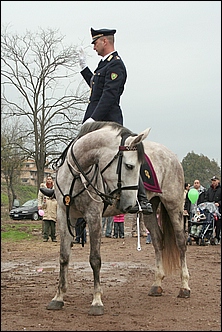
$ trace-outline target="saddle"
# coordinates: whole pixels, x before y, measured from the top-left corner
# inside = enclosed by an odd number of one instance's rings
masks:
[[[150,159],[145,153],[145,163],[142,164],[140,169],[140,173],[142,178],[145,189],[149,191],[158,193],[162,193],[161,189],[160,188],[156,174]]]

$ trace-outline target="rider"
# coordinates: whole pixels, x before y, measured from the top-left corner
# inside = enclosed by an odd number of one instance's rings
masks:
[[[94,49],[102,59],[93,73],[91,71],[86,64],[86,58],[82,47],[79,52],[79,61],[81,69],[81,74],[91,89],[90,97],[83,121],[83,123],[98,121],[109,121],[116,122],[123,125],[123,120],[122,111],[119,104],[121,95],[122,95],[127,76],[125,65],[117,52],[114,48],[114,36],[116,30],[105,29],[95,30],[91,27],[92,42]],[[128,213],[135,213],[139,211],[138,201],[144,214],[150,214],[153,212],[151,203],[148,201],[141,176],[139,178],[139,186],[137,199],[137,203]]]

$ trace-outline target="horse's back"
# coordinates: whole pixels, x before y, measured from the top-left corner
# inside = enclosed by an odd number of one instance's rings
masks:
[[[145,152],[149,158],[152,164],[158,180],[160,187],[162,191],[161,197],[167,197],[167,200],[170,200],[170,196],[174,201],[174,198],[178,200],[182,193],[183,197],[184,178],[184,174],[182,166],[176,154],[174,153],[162,144],[155,142],[147,140],[143,142]],[[152,196],[156,195],[155,192]]]
[[[160,168],[165,169],[166,165],[170,165],[177,168],[181,169],[181,164],[176,154],[174,153],[165,146],[162,144],[156,142],[150,141],[143,141],[145,152],[151,160],[151,162],[155,164],[157,168],[156,172]]]

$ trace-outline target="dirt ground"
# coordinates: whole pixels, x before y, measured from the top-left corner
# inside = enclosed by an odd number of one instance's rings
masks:
[[[2,241],[1,256],[1,331],[221,331],[221,245],[198,246],[194,244],[187,247],[187,261],[190,277],[191,298],[187,299],[177,298],[180,285],[180,275],[165,277],[162,285],[164,292],[161,297],[151,297],[147,294],[154,280],[155,258],[153,244],[146,244],[146,238],[141,238],[141,251],[137,251],[137,238],[131,238],[131,224],[126,219],[125,226],[125,239],[102,238],[101,253],[102,257],[101,282],[103,292],[104,316],[89,316],[88,312],[91,304],[93,291],[93,277],[91,268],[89,264],[89,241],[83,247],[79,244],[73,245],[69,269],[69,284],[63,309],[59,311],[46,310],[46,307],[56,293],[59,274],[59,252],[60,242],[58,236],[58,242],[42,242],[41,234],[36,234],[34,241],[22,241],[13,245],[8,242]]]

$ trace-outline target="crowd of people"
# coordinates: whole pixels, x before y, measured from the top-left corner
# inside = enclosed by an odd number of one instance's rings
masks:
[[[183,212],[184,220],[184,229],[185,231],[194,235],[199,231],[199,233],[202,227],[195,225],[192,226],[192,221],[200,221],[204,219],[203,215],[201,216],[200,209],[198,206],[202,203],[208,202],[212,202],[215,206],[218,213],[214,221],[214,225],[215,227],[214,232],[214,236],[218,243],[220,243],[221,237],[221,187],[219,178],[216,176],[211,177],[211,183],[208,189],[201,185],[199,178],[194,180],[193,186],[185,182],[184,191],[184,214]],[[198,196],[196,202],[192,203],[189,197],[189,190],[196,189],[198,193]]]

